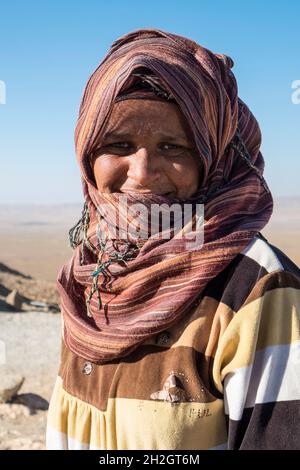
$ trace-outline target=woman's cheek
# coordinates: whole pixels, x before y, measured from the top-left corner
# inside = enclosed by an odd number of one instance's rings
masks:
[[[173,181],[176,185],[178,189],[181,189],[188,192],[192,191],[196,191],[199,183],[199,169],[195,162],[193,161],[188,157],[181,162],[174,163],[173,166],[172,173],[170,172]]]
[[[105,155],[101,155],[95,162],[94,169],[94,173],[98,189],[101,191],[109,189],[112,190],[116,190],[119,182],[126,174],[126,165],[124,161],[119,156]]]

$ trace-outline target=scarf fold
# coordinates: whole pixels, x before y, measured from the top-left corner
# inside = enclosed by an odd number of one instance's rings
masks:
[[[144,29],[127,34],[115,41],[105,57],[87,82],[81,104],[75,134],[76,153],[80,167],[85,204],[81,219],[70,231],[70,240],[74,250],[73,256],[60,270],[57,280],[64,323],[64,336],[66,344],[75,354],[98,364],[125,357],[151,336],[175,324],[200,302],[205,287],[240,253],[268,222],[273,211],[273,198],[263,176],[264,160],[260,151],[261,135],[258,123],[246,104],[238,96],[236,80],[231,70],[233,63],[231,58],[223,54],[215,54],[187,38],[153,29]],[[100,142],[116,98],[130,83],[132,74],[144,66],[160,79],[168,96],[176,100],[191,127],[203,169],[203,179],[197,193],[184,201],[159,195],[126,195],[126,204],[121,193],[101,193],[97,190],[89,159]],[[162,238],[165,228],[158,224],[155,233],[149,237],[149,213],[153,204],[162,204],[167,214],[174,204],[183,209],[185,203],[192,207],[190,218],[184,221],[182,231],[171,230],[171,238]],[[204,224],[197,225],[197,208],[204,203]],[[137,219],[137,203],[150,210],[144,216]],[[199,234],[199,243],[187,247],[187,241]],[[135,229],[138,225],[145,237],[138,237]],[[132,232],[114,230],[132,226]],[[173,221],[175,227],[177,218],[175,213]]]

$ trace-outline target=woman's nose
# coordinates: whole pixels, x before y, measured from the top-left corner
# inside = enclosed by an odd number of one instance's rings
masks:
[[[128,176],[137,183],[143,186],[148,186],[159,178],[159,169],[157,164],[157,160],[154,155],[150,154],[150,151],[144,147],[138,150],[135,154],[130,157],[130,163],[129,167]]]

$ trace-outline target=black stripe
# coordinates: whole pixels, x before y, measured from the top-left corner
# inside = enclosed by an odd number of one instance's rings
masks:
[[[203,293],[203,295],[207,295],[227,305],[236,312],[239,310],[255,285],[264,275],[268,273],[266,269],[254,260],[242,254],[238,254],[227,267],[208,284]]]
[[[230,420],[227,416],[228,436],[228,449],[255,450],[300,450],[300,400],[290,401],[272,402],[261,404],[257,404],[252,408],[246,408],[240,421]]]

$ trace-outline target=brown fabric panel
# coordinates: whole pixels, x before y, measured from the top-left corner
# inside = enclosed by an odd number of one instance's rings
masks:
[[[265,292],[275,289],[280,288],[285,288],[292,287],[290,288],[300,289],[300,277],[297,277],[292,273],[285,271],[279,271],[268,274],[257,283],[252,291],[243,304],[246,305],[255,300],[263,296]]]
[[[188,346],[207,356],[214,356],[218,341],[220,336],[233,317],[234,313],[228,306],[208,296],[204,296],[198,306],[193,309],[191,313],[175,325],[167,330],[171,337],[167,347]],[[151,338],[143,344],[155,344],[160,335],[155,335],[157,337]]]
[[[65,390],[81,399],[90,403],[100,409],[106,410],[108,397],[119,397],[143,399],[150,399],[150,394],[163,389],[164,384],[173,369],[183,380],[185,392],[182,396],[183,400],[211,401],[220,395],[215,389],[211,379],[211,371],[214,354],[220,337],[232,318],[234,313],[230,308],[209,297],[205,297],[189,316],[185,318],[172,328],[165,330],[170,337],[166,344],[162,340],[165,332],[152,337],[135,351],[125,358],[100,365],[93,364],[93,369],[91,375],[85,375],[82,370],[86,360],[72,353],[62,340],[61,364],[59,374],[62,378]],[[205,394],[198,392],[204,387]],[[149,371],[149,376],[145,377],[145,371]],[[185,383],[185,377],[189,381]],[[183,386],[181,382],[179,389]]]
[[[179,401],[184,402],[194,401],[204,403],[212,402],[216,399],[208,390],[197,372],[197,365],[202,361],[201,371],[206,380],[209,375],[207,368],[210,363],[209,359],[189,347],[182,347],[166,349],[156,346],[145,345],[140,347],[129,356],[118,362],[97,365],[93,364],[92,372],[86,376],[82,371],[85,360],[76,356],[64,345],[63,360],[59,373],[63,380],[63,388],[69,393],[103,411],[107,409],[108,398],[127,398],[145,400],[151,400],[151,394],[165,390],[167,378],[174,372],[176,376],[176,386],[170,388],[170,392],[180,397]]]
[[[86,360],[74,354],[62,340],[61,363],[59,373],[63,380],[64,389],[70,393],[102,410],[106,410],[108,398],[117,397],[139,399],[150,399],[151,394],[163,390],[165,382],[173,370],[178,378],[178,384],[177,391],[183,401],[192,401],[209,402],[220,396],[214,387],[211,377],[212,363],[219,339],[235,313],[228,307],[209,297],[205,297],[197,308],[193,310],[189,317],[185,318],[172,328],[152,337],[141,345],[138,349],[123,359],[117,359],[101,365],[94,364],[91,374],[87,375],[82,372]],[[169,338],[164,344],[165,332]]]

